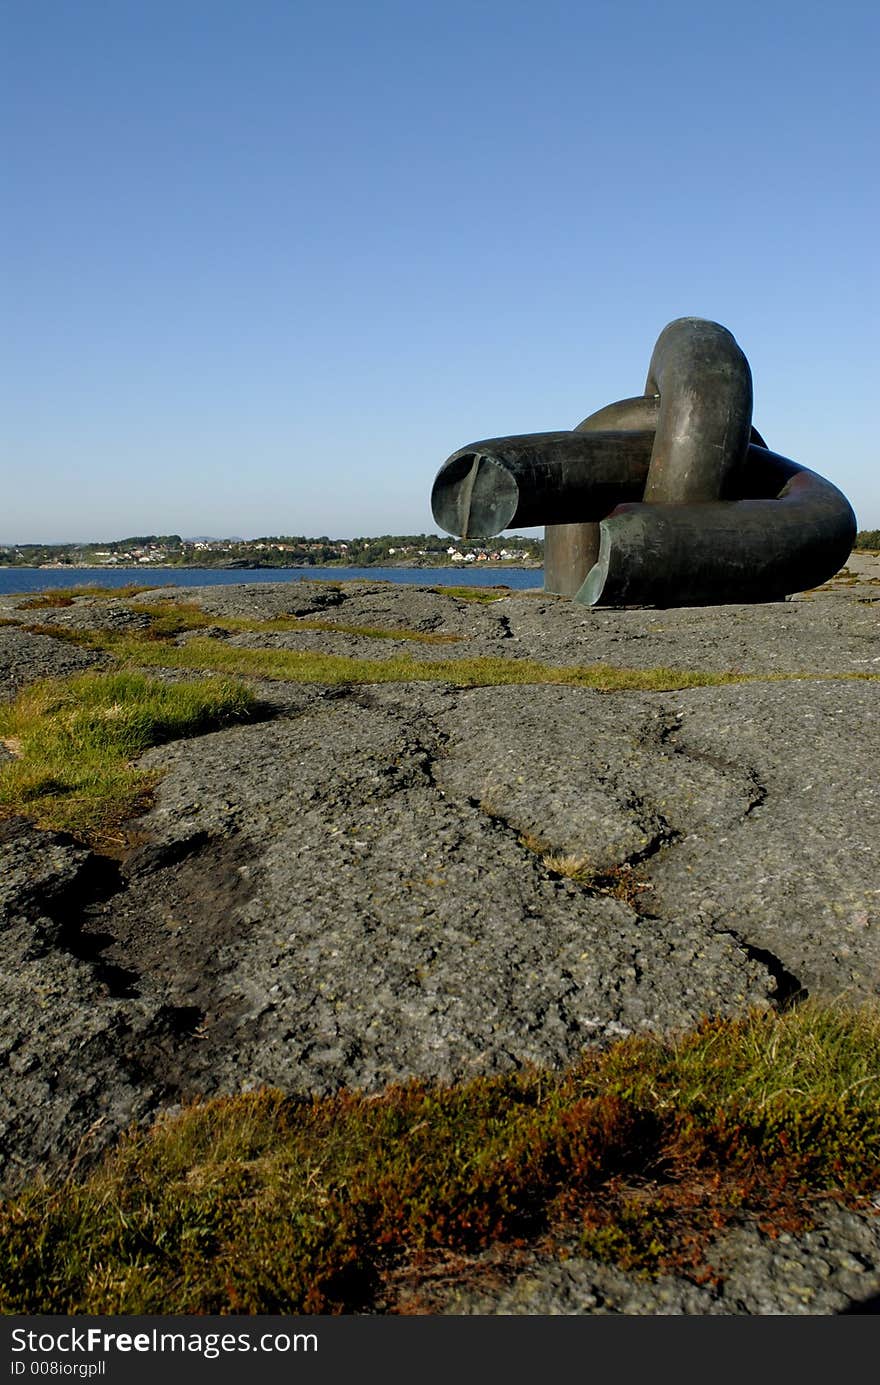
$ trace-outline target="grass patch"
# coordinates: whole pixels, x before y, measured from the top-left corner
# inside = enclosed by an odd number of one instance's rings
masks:
[[[388,659],[376,660],[283,649],[249,649],[227,646],[216,641],[194,639],[183,646],[151,645],[125,636],[108,646],[119,660],[142,666],[212,670],[230,674],[296,682],[313,682],[328,685],[416,681],[437,681],[460,687],[546,684],[571,686],[602,691],[667,691],[757,682],[823,680],[833,675],[796,674],[753,674],[675,669],[660,667],[642,669],[622,668],[602,663],[574,666],[555,666],[528,659],[485,657],[439,660],[419,660],[403,655]],[[849,672],[832,676],[836,680],[878,680],[880,674]]]
[[[46,609],[65,608],[74,605],[76,597],[86,597],[108,599],[127,599],[137,594],[162,589],[154,585],[141,585],[132,583],[119,587],[112,587],[92,585],[85,585],[44,592],[26,601],[20,603],[18,609]]]
[[[216,627],[222,623],[207,613],[195,602],[166,600],[160,602],[139,604],[130,608],[140,616],[149,618],[150,625],[137,638],[159,641],[164,640],[171,640],[184,633],[202,628]],[[131,639],[131,634],[125,637]]]
[[[53,591],[35,597],[20,603],[18,609],[24,610],[66,608],[74,605],[74,595],[67,591]]]
[[[0,766],[0,814],[26,816],[42,827],[66,832],[103,850],[113,850],[125,841],[120,824],[147,805],[157,775],[137,769],[131,762],[151,746],[254,717],[257,704],[253,694],[244,687],[220,680],[168,684],[131,671],[88,673],[71,678],[43,680],[22,690],[13,702],[0,706],[0,737],[16,757]]]
[[[316,630],[428,644],[456,643],[460,636],[281,616],[263,620],[211,616],[195,603],[165,601],[131,608],[151,619],[149,628],[140,632],[72,629],[46,624],[26,624],[24,630],[63,639],[108,655],[120,666],[211,671],[283,681],[329,684],[436,681],[459,687],[550,684],[572,686],[602,691],[669,691],[755,682],[880,680],[879,673],[849,671],[835,674],[791,673],[763,674],[674,669],[662,666],[642,669],[623,668],[601,663],[580,666],[550,665],[534,660],[485,657],[453,660],[416,660],[403,655],[391,659],[375,660],[310,651],[238,648],[213,638],[195,638],[180,646],[172,642],[179,636],[218,627],[230,633]]]
[[[132,612],[149,619],[150,624],[138,638],[168,642],[182,634],[209,628],[223,630],[231,634],[244,632],[267,633],[309,631],[332,632],[370,638],[409,641],[430,644],[456,643],[463,637],[453,634],[421,632],[405,628],[369,626],[285,615],[266,619],[215,616],[207,612],[196,602],[164,599],[153,603],[141,603],[131,607]],[[88,631],[67,631],[65,627],[28,625],[28,629],[36,633],[52,633],[61,638],[73,638],[82,643],[97,642],[108,644],[115,638],[112,633]],[[82,588],[70,593],[51,594],[20,605],[18,609],[41,609],[71,607],[74,603],[72,595],[96,595],[95,589]],[[157,590],[151,587],[142,588],[132,587],[111,593],[115,595]],[[128,634],[123,637],[129,640],[133,637]]]
[[[95,636],[95,632],[80,628],[36,622],[17,622],[21,629],[33,634],[43,635],[85,648],[103,651],[109,643],[109,639]]]
[[[166,587],[176,585],[173,581],[157,584],[145,584],[131,583],[118,587],[111,587],[100,585],[87,585],[74,589],[77,594],[87,596],[107,599],[112,598],[127,599],[139,594],[155,591],[159,591]]]
[[[549,665],[526,659],[479,658],[447,660],[418,660],[405,656],[376,660],[281,649],[250,649],[231,647],[214,641],[195,639],[183,646],[151,645],[126,637],[109,646],[117,658],[142,666],[213,670],[230,674],[328,685],[414,681],[438,681],[461,687],[519,684],[559,684],[601,690],[673,690],[750,681],[748,675],[729,674],[659,668],[645,670],[616,668],[605,664],[569,667]]]
[[[519,844],[532,853],[541,857],[542,863],[548,870],[572,880],[592,893],[610,896],[620,900],[638,912],[641,893],[654,887],[639,879],[633,864],[626,862],[608,867],[597,866],[589,855],[560,852],[544,838],[528,831],[519,834]],[[480,806],[489,816],[498,816],[489,790],[489,798],[482,800]]]
[[[606,868],[597,867],[588,857],[582,855],[559,853],[547,849],[541,851],[543,864],[550,870],[567,877],[593,893],[606,895],[619,899],[638,911],[640,893],[652,889],[651,885],[639,880],[632,864],[624,863]],[[523,839],[523,845],[530,846],[529,840]]]
[[[141,604],[133,609],[150,617],[151,625],[146,637],[153,639],[170,639],[182,633],[210,627],[233,633],[279,633],[307,631],[328,632],[377,639],[410,641],[429,644],[442,644],[458,642],[462,637],[452,634],[426,633],[403,628],[368,626],[286,615],[262,620],[242,617],[215,617],[205,612],[196,602],[165,602],[154,604]]]
[[[526,1244],[539,1236],[577,1238],[584,1249],[632,1268],[700,1273],[699,1246],[743,1209],[777,1227],[805,1225],[816,1196],[860,1197],[875,1189],[880,1148],[880,1017],[876,1010],[853,1013],[807,1005],[784,1015],[756,1014],[740,1022],[707,1022],[679,1041],[630,1038],[562,1073],[531,1070],[437,1089],[415,1081],[372,1097],[346,1092],[317,1100],[295,1100],[270,1091],[203,1103],[128,1136],[94,1170],[55,1187],[33,1186],[0,1205],[0,1311],[6,1313],[347,1313],[371,1305],[387,1271],[433,1254]]]

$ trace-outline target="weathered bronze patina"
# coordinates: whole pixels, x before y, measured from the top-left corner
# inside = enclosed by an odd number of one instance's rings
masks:
[[[545,525],[545,591],[571,596],[586,605],[684,605],[775,600],[825,581],[846,561],[856,533],[856,519],[846,497],[826,479],[769,450],[752,425],[752,382],[747,360],[731,334],[719,324],[696,318],[680,318],[663,329],[652,354],[644,395],[614,403],[589,416],[573,430],[498,438],[470,444],[449,456],[433,483],[432,510],[438,525],[461,538],[488,537],[509,528]]]

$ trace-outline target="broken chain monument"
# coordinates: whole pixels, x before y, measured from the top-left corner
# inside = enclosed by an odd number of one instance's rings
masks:
[[[571,430],[502,437],[473,443],[454,452],[440,468],[432,490],[432,512],[440,527],[462,539],[486,538],[507,529],[545,525],[545,590],[588,605],[674,606],[775,601],[823,583],[846,562],[856,534],[855,514],[843,493],[818,474],[770,450],[752,423],[752,381],[748,361],[730,332],[718,323],[688,316],[671,322],[660,334],[651,357],[644,394],[605,406]]]

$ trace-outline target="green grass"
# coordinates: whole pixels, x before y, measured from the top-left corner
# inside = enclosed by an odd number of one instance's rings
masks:
[[[438,681],[461,687],[516,684],[559,684],[601,690],[669,690],[749,681],[746,675],[667,669],[622,669],[603,664],[584,666],[554,666],[527,659],[475,658],[422,661],[406,656],[375,660],[283,649],[253,649],[230,646],[216,641],[195,639],[180,647],[123,638],[108,646],[117,659],[143,667],[152,666],[179,669],[199,669],[278,680],[327,684]]]
[[[228,617],[221,623],[193,603],[162,602],[136,607],[150,618],[150,628],[136,634],[110,630],[88,631],[42,624],[24,625],[24,629],[65,639],[105,655],[121,672],[37,684],[1,711],[0,736],[20,741],[22,748],[15,761],[0,768],[0,813],[22,813],[47,827],[67,831],[105,851],[118,851],[126,842],[123,820],[144,809],[156,780],[129,763],[149,744],[180,735],[191,735],[246,714],[253,695],[224,684],[228,706],[215,705],[219,683],[200,683],[176,730],[163,729],[162,715],[134,710],[135,688],[153,688],[165,709],[170,698],[186,698],[181,684],[150,683],[135,671],[154,668],[335,686],[349,684],[432,681],[459,687],[554,684],[601,691],[666,691],[754,682],[817,677],[813,675],[755,675],[664,668],[630,669],[607,665],[555,666],[528,659],[478,658],[419,660],[405,654],[379,660],[330,655],[319,651],[238,647],[218,639],[198,637],[198,631],[220,623],[228,630],[328,629],[400,639],[403,632],[281,617],[261,622]],[[547,862],[593,887],[628,898],[639,883],[629,877],[584,879],[585,862]],[[115,739],[107,733],[112,721],[106,709],[92,714],[82,705],[75,716],[64,700],[101,696],[100,688],[129,688],[128,698],[114,695]],[[154,727],[144,744],[126,748],[120,735],[130,721]],[[67,721],[100,730],[99,743],[64,731]],[[454,637],[408,632],[409,639],[439,643]],[[848,673],[836,677],[877,679],[878,674]],[[173,640],[184,632],[197,636],[178,646]],[[16,727],[27,724],[24,737]]]
[[[457,642],[462,638],[458,635],[441,633],[427,633],[404,628],[369,626],[286,615],[264,619],[211,616],[195,602],[166,601],[153,604],[141,604],[131,609],[150,617],[151,625],[146,637],[154,639],[170,639],[182,633],[209,627],[218,628],[231,633],[249,632],[272,633],[309,631],[337,633],[376,639],[409,641],[430,644],[443,644]]]
[[[627,863],[610,867],[600,867],[587,855],[555,851],[550,843],[529,833],[519,836],[520,844],[540,856],[544,865],[555,873],[565,876],[594,893],[610,895],[628,904],[638,912],[641,892],[650,886],[640,880],[633,866]]]
[[[235,633],[329,632],[374,639],[405,641],[439,645],[459,642],[462,637],[451,633],[422,632],[406,628],[371,626],[285,615],[266,619],[214,616],[194,602],[167,600],[131,605],[132,612],[149,619],[149,627],[137,638],[168,642],[182,634],[209,628]],[[34,633],[48,634],[80,644],[111,648],[118,638],[133,639],[131,634],[115,636],[113,632],[100,632],[41,624],[25,624],[24,628]],[[51,594],[23,604],[18,609],[48,609],[74,606],[73,595],[95,595],[95,590],[83,588],[69,593]],[[156,590],[152,588],[129,588],[124,594],[141,590]],[[2,623],[15,624],[13,619]]]
[[[211,670],[237,675],[296,682],[329,684],[434,681],[461,687],[554,684],[604,691],[666,691],[756,682],[810,680],[877,680],[880,675],[856,671],[833,675],[795,674],[751,674],[665,668],[623,668],[602,663],[571,666],[547,664],[528,659],[482,657],[439,660],[417,660],[405,655],[379,660],[282,649],[252,649],[226,645],[216,641],[195,639],[180,647],[123,639],[110,646],[117,659],[139,666]]]
[[[216,627],[219,622],[194,602],[166,600],[133,605],[128,608],[139,616],[148,618],[150,624],[138,638],[157,640],[171,640],[183,633],[200,628]]]
[[[218,627],[232,633],[248,632],[263,633],[312,630],[439,645],[458,641],[460,636],[301,618],[288,615],[265,619],[211,616],[194,602],[163,601],[131,607],[150,618],[150,627],[142,632],[73,629],[43,624],[26,624],[21,628],[69,641],[108,655],[118,666],[134,668],[156,667],[220,672],[283,681],[323,683],[329,685],[413,681],[437,681],[460,687],[549,684],[565,685],[604,691],[666,691],[756,682],[846,680],[878,680],[880,674],[865,672],[755,674],[651,667],[640,669],[622,668],[601,663],[581,666],[552,665],[529,659],[476,658],[449,660],[416,660],[404,655],[382,660],[324,654],[319,651],[239,648],[210,637],[193,639],[178,647],[173,641],[180,635]],[[497,599],[481,589],[460,589],[478,594],[474,599]]]
[[[346,1313],[369,1306],[386,1275],[439,1254],[564,1241],[642,1272],[699,1270],[707,1238],[743,1210],[778,1228],[805,1225],[818,1195],[855,1199],[875,1190],[880,1152],[880,1013],[807,1005],[781,1016],[761,1013],[740,1022],[709,1022],[677,1041],[633,1037],[565,1072],[527,1071],[440,1088],[416,1082],[371,1096],[348,1092],[313,1100],[294,1100],[271,1091],[206,1102],[145,1130],[134,1130],[93,1170],[54,1186],[34,1185],[0,1205],[0,1311],[7,1313]]]
[[[83,585],[45,592],[19,604],[18,609],[41,609],[64,608],[73,606],[77,597],[89,597],[103,599],[125,599],[140,593],[162,589],[155,585],[143,585],[131,583],[120,587],[112,587],[93,585]]]
[[[98,650],[103,649],[105,641],[97,638],[94,632],[78,628],[37,622],[6,621],[5,624],[15,624],[20,629],[29,633],[47,636],[51,638],[74,644],[84,648],[89,648]]]
[[[108,851],[124,840],[120,824],[145,806],[158,776],[137,769],[131,762],[151,746],[254,717],[258,706],[251,690],[217,679],[168,684],[135,672],[122,671],[106,674],[89,673],[70,678],[43,680],[22,690],[13,702],[0,706],[0,737],[15,757],[0,765],[0,814],[27,816],[43,827],[67,832]]]

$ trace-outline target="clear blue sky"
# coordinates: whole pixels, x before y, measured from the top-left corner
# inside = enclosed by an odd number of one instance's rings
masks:
[[[777,0],[581,0],[6,0],[2,5],[3,277],[1,542],[107,539],[132,533],[356,535],[436,530],[428,500],[434,473],[448,453],[480,436],[570,427],[603,403],[641,391],[654,338],[669,319],[692,314],[724,322],[749,355],[755,382],[755,421],[773,448],[821,472],[848,493],[862,528],[880,526],[877,433],[877,3]]]

